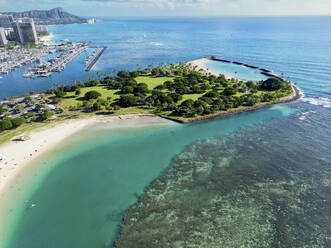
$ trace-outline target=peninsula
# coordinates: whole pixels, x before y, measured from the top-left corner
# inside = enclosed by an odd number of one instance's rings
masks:
[[[221,74],[219,75],[213,74],[191,63],[165,66],[151,67],[134,71],[120,71],[115,75],[97,73],[97,77],[92,78],[86,82],[76,81],[74,85],[59,85],[40,94],[18,98],[8,98],[0,104],[0,130],[6,134],[12,133],[14,129],[18,129],[48,120],[82,116],[99,115],[115,116],[126,114],[152,114],[181,123],[213,118],[257,109],[279,103],[283,103],[299,99],[299,90],[289,82],[277,77],[272,77],[260,82],[241,81],[234,78],[230,79]]]

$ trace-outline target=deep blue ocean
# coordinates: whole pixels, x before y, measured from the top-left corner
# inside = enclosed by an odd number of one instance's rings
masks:
[[[54,34],[56,41],[69,40],[74,42],[83,41],[90,41],[95,45],[105,45],[109,47],[94,68],[90,73],[84,72],[84,60],[86,53],[82,55],[68,66],[64,72],[53,74],[51,78],[35,79],[26,79],[20,76],[27,69],[21,68],[0,80],[0,99],[9,96],[15,96],[32,91],[39,92],[47,89],[57,83],[68,83],[78,79],[84,80],[96,71],[105,72],[121,69],[134,69],[138,66],[144,66],[166,62],[184,62],[206,56],[213,55],[232,60],[236,60],[271,69],[278,74],[283,73],[293,81],[298,84],[308,97],[321,97],[330,98],[331,88],[329,81],[331,77],[331,17],[210,17],[200,18],[103,18],[101,24],[89,25],[78,25],[50,26],[49,31]]]
[[[246,63],[269,69],[278,75],[283,74],[299,87],[304,95],[300,100],[271,108],[225,118],[185,125],[171,125],[167,127],[135,130],[125,128],[121,131],[96,128],[85,137],[83,132],[71,146],[58,147],[56,157],[50,156],[46,163],[55,165],[52,170],[44,175],[36,188],[19,201],[29,200],[39,205],[32,211],[21,210],[9,234],[7,248],[39,248],[48,247],[79,248],[110,247],[122,229],[121,243],[118,247],[169,247],[192,247],[192,243],[199,247],[331,247],[331,241],[331,66],[331,17],[205,17],[201,18],[102,18],[102,23],[93,25],[70,25],[49,27],[49,31],[55,35],[55,41],[90,41],[95,45],[107,45],[107,49],[91,72],[84,72],[84,53],[68,66],[66,70],[46,79],[26,79],[20,76],[24,68],[18,70],[0,80],[0,98],[18,95],[32,91],[39,92],[52,87],[54,83],[70,83],[74,80],[88,78],[97,71],[102,72],[124,69],[133,69],[151,64],[184,62],[210,55]],[[140,203],[128,212],[138,220],[120,229],[123,216],[140,199]],[[155,240],[168,243],[152,245]],[[159,177],[159,181],[149,184]]]

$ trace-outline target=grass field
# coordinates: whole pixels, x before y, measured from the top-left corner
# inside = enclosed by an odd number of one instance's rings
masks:
[[[183,101],[187,100],[191,99],[195,101],[199,99],[197,98],[199,98],[205,94],[203,93],[199,93],[201,94],[189,94],[183,95],[183,98],[179,103],[185,102]]]
[[[118,99],[119,97],[120,96],[115,93],[119,91],[120,90],[110,90],[105,86],[96,86],[92,87],[85,87],[81,88],[81,92],[79,96],[77,96],[76,97],[75,92],[68,92],[64,98],[62,100],[61,105],[66,108],[68,108],[72,106],[76,106],[81,103],[84,99],[84,96],[86,92],[94,90],[97,91],[102,94],[101,99],[107,99],[107,97],[111,97],[112,100]]]
[[[107,86],[99,85],[100,86],[88,87],[83,87],[82,86],[80,95],[76,96],[74,92],[68,92],[65,97],[62,98],[62,100],[61,105],[65,108],[75,107],[84,101],[84,96],[86,92],[94,90],[99,92],[103,96],[99,97],[102,99],[106,99],[111,96],[112,101],[119,99],[120,95],[115,93],[119,92],[119,90],[110,90]],[[145,83],[147,84],[149,89],[152,90],[157,86],[162,84],[166,81],[171,81],[174,79],[171,77],[137,77],[136,80],[139,83]],[[186,98],[187,99],[192,98],[188,94]],[[54,98],[54,95],[50,96]]]
[[[146,83],[148,86],[150,90],[152,90],[157,86],[162,84],[167,81],[173,81],[174,78],[172,77],[154,77],[150,76],[152,77],[137,77],[136,80],[139,83]]]
[[[108,100],[106,99],[110,97],[112,103],[120,98],[119,90],[114,90],[110,89],[105,85],[100,85],[92,87],[82,87],[78,96],[75,95],[75,92],[68,92],[65,97],[62,98],[61,105],[66,109],[74,109],[78,107],[82,104],[85,99],[84,95],[89,91],[98,91],[101,95],[100,99]],[[148,108],[141,106],[139,107],[120,108],[119,110],[103,110],[93,113],[99,115],[109,115],[107,116],[121,115],[133,113],[153,113],[157,108]],[[156,77],[149,75],[145,76],[141,76],[134,79],[139,83],[146,83],[150,91],[167,81],[173,81],[175,77]],[[192,99],[190,100],[196,101],[206,93],[200,93],[198,94],[186,94],[182,96],[182,100],[177,103],[179,105],[186,100]],[[84,114],[93,114],[91,113],[85,113],[81,111],[71,110],[71,114],[77,112],[79,115]],[[234,96],[239,97],[246,94],[246,93],[237,92]],[[165,115],[171,115],[171,112],[164,111],[159,114]],[[259,96],[264,93],[267,93],[267,91],[258,91],[257,94]],[[168,94],[170,90],[164,89],[163,92]],[[217,90],[220,92],[224,89],[222,87]],[[181,119],[186,119],[183,117],[175,117]],[[148,93],[146,96],[148,97],[152,93]],[[244,106],[241,106],[237,108],[244,108]],[[67,114],[67,111],[64,112]]]

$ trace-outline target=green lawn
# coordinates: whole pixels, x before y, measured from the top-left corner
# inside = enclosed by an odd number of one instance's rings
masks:
[[[81,104],[84,100],[84,96],[86,92],[94,90],[101,93],[101,99],[106,99],[110,96],[112,102],[120,98],[120,94],[116,94],[121,90],[112,90],[107,87],[108,86],[102,85],[91,87],[82,87],[80,95],[78,96],[75,95],[75,92],[68,92],[66,96],[62,100],[61,104],[64,108],[69,109],[72,107],[76,107]],[[173,81],[174,77],[163,77],[145,76],[141,76],[134,79],[139,83],[147,83],[149,90],[153,90],[156,86],[161,85],[166,81]],[[145,109],[140,107],[133,107],[129,108],[122,108],[116,111],[106,111],[102,112],[101,110],[98,114],[105,114],[113,116],[114,115],[119,115],[133,113],[153,113],[154,108]],[[198,94],[187,94],[183,95],[183,99],[177,103],[179,105],[186,100],[192,99],[190,100],[196,101],[206,93],[200,93]],[[237,92],[235,96],[239,97],[247,93],[243,93]],[[265,92],[260,90],[257,94],[259,96]],[[168,89],[163,90],[164,93],[169,93]],[[163,115],[171,113],[169,112],[162,112]],[[218,91],[220,92],[223,90],[219,89]],[[146,96],[148,96],[152,93],[150,93]]]
[[[179,104],[185,101],[186,100],[187,100],[191,99],[195,101],[199,99],[198,98],[202,97],[205,93],[200,93],[198,94],[187,94],[183,95],[183,99],[179,102]]]
[[[120,90],[110,90],[105,86],[95,86],[93,87],[85,87],[81,88],[81,94],[78,96],[75,95],[75,92],[68,92],[64,98],[62,100],[61,105],[66,108],[68,108],[71,106],[75,106],[82,102],[85,99],[83,99],[86,92],[90,91],[95,90],[102,94],[101,99],[107,99],[107,97],[111,97],[112,100],[118,99],[120,95],[114,94]]]
[[[75,95],[75,92],[68,92],[65,97],[63,97],[61,104],[62,106],[66,108],[70,108],[72,106],[76,106],[81,103],[84,99],[84,96],[86,92],[94,90],[97,91],[102,94],[101,99],[107,99],[107,97],[111,97],[112,101],[113,100],[119,99],[120,95],[115,93],[119,92],[119,90],[111,90],[106,87],[108,86],[104,86],[100,85],[99,86],[89,87],[82,87],[81,90],[81,94],[78,96]],[[171,77],[137,77],[136,80],[139,83],[145,83],[147,84],[149,89],[151,90],[155,88],[155,87],[164,83],[164,82],[169,80],[171,81],[174,79]],[[54,97],[54,94],[53,96],[50,97]]]
[[[106,87],[108,86],[104,86],[100,85],[102,86],[86,87],[82,87],[81,90],[81,94],[78,96],[75,95],[75,92],[68,92],[64,98],[62,100],[61,105],[66,108],[70,108],[72,106],[76,106],[81,103],[82,103],[84,96],[86,92],[94,90],[97,91],[102,94],[101,99],[107,99],[107,97],[111,97],[112,101],[113,100],[119,99],[120,95],[116,94],[120,90],[110,90]],[[166,81],[171,80],[172,82],[173,78],[171,77],[137,77],[136,80],[139,83],[145,83],[147,84],[149,89],[151,90],[155,88],[157,86],[162,84]],[[53,96],[50,97],[54,97],[54,94]]]
[[[139,77],[135,78],[138,83],[145,83],[147,84],[149,89],[151,90],[155,88],[157,86],[162,84],[166,81],[173,81],[174,78],[172,77],[155,77],[149,76],[151,77]]]

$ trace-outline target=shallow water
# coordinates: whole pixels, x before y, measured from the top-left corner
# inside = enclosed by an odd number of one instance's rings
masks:
[[[269,78],[260,73],[262,72],[261,71],[243,66],[230,63],[226,63],[217,61],[210,60],[205,63],[206,68],[207,68],[211,71],[217,73],[221,73],[227,76],[232,78],[236,78],[242,80],[258,81],[265,80]]]
[[[225,137],[208,139],[191,145],[183,152],[174,158],[170,167],[161,178],[154,182],[136,205],[128,212],[117,247],[269,247],[331,247],[331,156],[329,152],[331,148],[331,132],[322,126],[312,129],[312,121],[298,124],[294,115],[281,119],[276,119],[261,125],[245,129]],[[324,117],[316,113],[311,116],[314,123],[320,121]],[[327,121],[331,121],[330,116],[326,116]]]
[[[284,106],[278,106],[271,109],[238,115],[229,118],[203,122],[185,126],[177,124],[163,127],[155,127],[111,129],[99,126],[76,135],[76,141],[63,149],[59,148],[56,154],[62,156],[52,157],[47,161],[53,169],[43,176],[39,186],[33,193],[29,192],[20,200],[21,205],[26,199],[38,205],[32,209],[19,209],[10,214],[21,216],[13,222],[18,224],[10,231],[13,235],[7,247],[75,247],[106,247],[112,243],[116,237],[123,213],[136,202],[138,197],[142,194],[146,186],[159,176],[166,169],[174,155],[179,153],[188,145],[194,142],[208,138],[225,136],[243,128],[262,123],[294,113],[295,109]],[[82,136],[88,132],[87,138]]]

